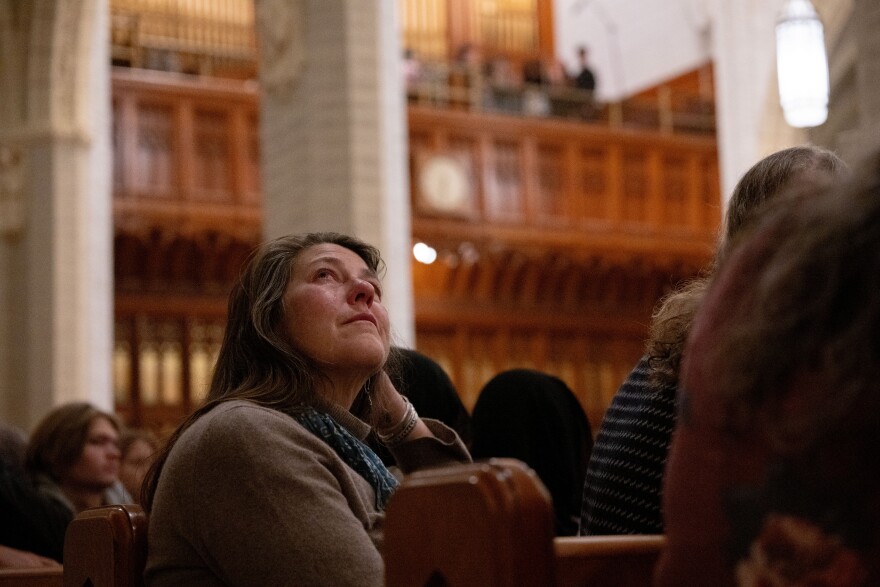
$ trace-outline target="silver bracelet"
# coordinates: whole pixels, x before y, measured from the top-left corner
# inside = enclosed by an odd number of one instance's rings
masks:
[[[403,395],[399,396],[402,398],[406,406],[402,417],[399,422],[389,427],[386,432],[380,434],[377,429],[377,433],[380,437],[389,438],[394,436],[408,423],[409,411],[413,406],[407,397]]]
[[[418,415],[411,403],[407,399],[407,406],[405,414],[401,421],[396,425],[386,434],[377,432],[377,436],[382,443],[388,447],[393,447],[403,442],[409,435],[415,427],[418,421]]]

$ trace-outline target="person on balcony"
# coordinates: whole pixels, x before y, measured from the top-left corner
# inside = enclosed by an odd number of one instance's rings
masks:
[[[579,70],[574,79],[575,85],[578,89],[594,92],[596,88],[596,76],[589,64],[588,55],[588,50],[586,46],[579,46],[577,52]]]
[[[574,77],[574,87],[582,92],[582,106],[581,111],[583,118],[588,119],[596,118],[596,107],[595,92],[597,84],[595,74],[589,63],[587,46],[578,46],[577,54],[579,71]]]

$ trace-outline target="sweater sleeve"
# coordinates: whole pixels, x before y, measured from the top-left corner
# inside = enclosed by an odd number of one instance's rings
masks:
[[[175,516],[175,531],[188,536],[188,541],[212,572],[226,585],[382,586],[383,580],[382,559],[367,530],[378,515],[366,505],[373,496],[365,492],[327,446],[285,415],[255,407],[237,407],[211,420],[210,425],[185,451],[180,460],[162,474],[179,475],[180,482],[171,487],[182,515]]]
[[[401,470],[406,474],[421,469],[444,466],[459,463],[470,463],[472,459],[467,449],[455,431],[439,421],[427,418],[422,420],[434,436],[422,438],[403,443],[391,449],[397,463]]]

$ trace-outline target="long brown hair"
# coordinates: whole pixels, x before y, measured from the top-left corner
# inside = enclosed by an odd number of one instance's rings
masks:
[[[316,403],[314,381],[321,373],[312,361],[292,346],[284,329],[284,296],[295,260],[305,250],[318,244],[335,244],[350,250],[360,256],[371,270],[381,275],[385,267],[378,249],[354,237],[333,232],[323,232],[285,236],[266,243],[257,249],[246,264],[240,279],[230,293],[226,329],[205,403],[184,421],[171,436],[147,474],[141,498],[146,510],[150,510],[162,469],[173,446],[183,433],[200,417],[221,403],[237,399],[247,400],[262,406],[290,413]]]
[[[29,473],[47,475],[56,482],[60,482],[65,473],[79,458],[83,451],[92,422],[98,418],[104,418],[119,432],[121,427],[115,416],[84,402],[74,402],[57,407],[47,414],[36,427],[31,435],[26,451],[25,466]]]
[[[767,203],[784,195],[795,197],[843,178],[847,171],[847,166],[836,154],[824,148],[813,146],[797,146],[778,151],[760,160],[745,173],[735,187],[730,199],[723,226],[721,241],[713,263],[697,278],[687,282],[669,294],[661,301],[653,315],[646,351],[650,367],[649,382],[654,389],[677,385],[684,347],[693,320],[714,269],[729,252],[740,236],[755,220]]]

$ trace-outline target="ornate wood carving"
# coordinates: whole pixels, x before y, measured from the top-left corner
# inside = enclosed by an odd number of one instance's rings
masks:
[[[565,379],[577,394],[594,425],[598,426],[608,402],[641,353],[652,308],[675,284],[699,272],[712,255],[719,216],[715,142],[712,138],[673,137],[655,132],[620,134],[590,125],[561,125],[553,122],[410,107],[409,124],[417,153],[456,149],[457,155],[471,158],[478,213],[467,218],[426,215],[414,208],[413,237],[437,249],[439,260],[431,265],[413,264],[418,347],[435,356],[449,370],[467,406],[472,405],[483,384],[498,371],[515,367],[543,368]]]
[[[677,282],[698,272],[712,255],[720,208],[714,139],[647,132],[618,132],[598,125],[409,107],[411,178],[417,182],[419,166],[434,154],[453,156],[466,162],[473,192],[467,215],[413,206],[412,235],[436,248],[439,260],[431,265],[414,264],[417,346],[447,368],[468,406],[472,405],[483,384],[500,369],[529,366],[551,372],[569,382],[596,427],[610,398],[641,353],[652,306]],[[251,88],[185,82],[162,76],[139,77],[117,70],[114,74],[115,221],[117,333],[114,370],[120,408],[135,423],[171,422],[188,412],[200,398],[222,329],[226,294],[247,253],[261,239],[256,94]]]

